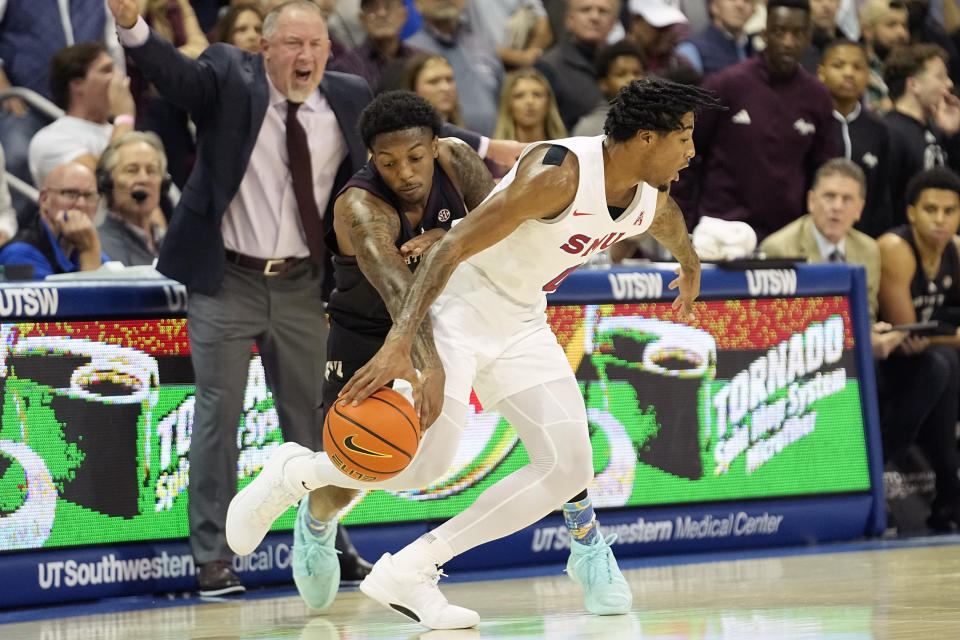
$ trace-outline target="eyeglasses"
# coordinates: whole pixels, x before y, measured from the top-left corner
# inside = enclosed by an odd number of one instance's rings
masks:
[[[91,203],[99,202],[100,195],[95,191],[83,191],[69,188],[67,189],[50,189],[65,200],[72,202],[76,202],[82,198]]]

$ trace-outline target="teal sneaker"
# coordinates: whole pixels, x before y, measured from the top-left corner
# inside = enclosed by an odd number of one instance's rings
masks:
[[[300,502],[294,528],[294,541],[292,557],[293,576],[298,592],[309,607],[316,610],[322,610],[330,606],[335,598],[340,584],[340,565],[334,545],[336,534],[336,525],[330,527],[322,538],[315,536],[309,529],[305,521],[307,515],[309,498],[305,496]]]
[[[599,530],[592,544],[586,545],[571,539],[571,553],[565,570],[573,580],[584,587],[586,609],[596,615],[615,615],[628,613],[632,605],[632,592],[627,582],[620,571],[610,545],[616,540],[616,533],[604,539]]]

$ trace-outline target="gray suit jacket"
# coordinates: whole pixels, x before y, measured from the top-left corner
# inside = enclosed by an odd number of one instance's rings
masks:
[[[807,214],[789,224],[766,238],[760,245],[759,249],[771,257],[804,257],[811,263],[823,263],[813,231],[813,219]],[[863,265],[866,269],[869,306],[872,320],[876,321],[879,301],[878,297],[880,276],[880,256],[876,241],[864,233],[852,229],[846,233],[845,242],[846,261]]]

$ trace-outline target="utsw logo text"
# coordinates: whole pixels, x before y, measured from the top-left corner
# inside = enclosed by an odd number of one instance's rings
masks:
[[[750,296],[763,296],[792,295],[796,293],[797,287],[797,275],[794,269],[760,269],[746,271],[748,289]]]
[[[625,236],[624,232],[612,232],[595,239],[585,234],[575,234],[568,239],[565,244],[561,245],[560,249],[570,254],[578,254],[586,258],[597,251],[607,249]]]

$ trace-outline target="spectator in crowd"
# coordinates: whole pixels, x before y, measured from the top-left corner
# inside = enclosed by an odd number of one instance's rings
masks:
[[[953,40],[944,29],[944,13],[942,0],[937,0],[933,3],[928,0],[903,0],[908,12],[908,28],[910,32],[910,42],[937,44],[945,50],[948,56],[947,65],[951,78],[955,84],[960,82],[960,54]],[[936,11],[932,10],[936,4]]]
[[[876,319],[878,311],[878,296],[880,277],[880,254],[874,239],[854,229],[854,223],[860,219],[864,208],[867,182],[864,173],[857,164],[846,158],[835,158],[826,162],[817,170],[812,187],[807,193],[807,213],[769,236],[760,245],[758,249],[769,257],[802,257],[813,263],[855,263],[865,266],[867,277],[867,294],[872,319]]]
[[[898,0],[869,0],[861,6],[859,13],[861,34],[867,51],[870,74],[866,98],[867,106],[881,113],[889,111],[892,107],[888,88],[884,80],[884,61],[893,49],[909,44],[910,38],[908,27],[908,13],[905,5]]]
[[[367,36],[364,42],[341,57],[333,59],[329,66],[332,70],[355,74],[364,78],[375,93],[381,90],[382,83],[381,79],[388,69],[397,69],[418,50],[403,42],[400,37],[401,30],[407,19],[408,13],[402,0],[361,0],[360,5],[360,21]],[[392,86],[396,83],[396,79],[388,79],[387,83]]]
[[[651,74],[662,75],[676,68],[690,66],[689,62],[675,51],[675,47],[681,40],[689,35],[689,31],[686,27],[688,20],[679,9],[663,0],[627,0],[631,18],[626,38],[642,46],[645,57],[645,67]]]
[[[0,246],[6,244],[16,233],[18,229],[18,225],[16,212],[13,207],[6,176],[4,151],[2,146],[0,146]]]
[[[216,41],[233,45],[255,54],[260,52],[260,41],[262,29],[263,15],[259,3],[241,3],[232,5],[218,23]]]
[[[744,26],[755,10],[755,0],[710,0],[709,6],[713,22],[689,40],[678,45],[676,49],[677,53],[685,58],[696,71],[705,77],[752,56],[754,52],[751,40],[744,30]]]
[[[812,38],[813,44],[822,52],[826,44],[838,38],[837,15],[840,5],[840,0],[812,0],[810,4],[811,8]]]
[[[833,103],[833,114],[835,121],[835,146],[844,157],[857,163],[866,175],[866,202],[863,215],[855,225],[857,229],[875,238],[892,226],[892,216],[889,185],[889,135],[886,127],[880,117],[861,106],[861,100],[869,78],[869,70],[866,52],[862,45],[843,39],[839,39],[828,45],[824,52],[823,62],[818,71],[818,76],[830,92]]]
[[[707,78],[703,87],[716,92],[729,110],[702,113],[693,134],[699,156],[683,174],[672,193],[688,217],[688,225],[691,230],[700,216],[742,221],[754,228],[759,241],[804,214],[805,195],[817,167],[834,155],[832,103],[827,89],[813,76],[801,68],[799,62],[810,41],[809,5],[806,0],[769,0],[767,7],[767,46],[761,55],[731,66]]]
[[[94,270],[110,258],[103,253],[93,220],[99,201],[94,173],[84,164],[70,162],[55,167],[46,175],[39,194],[39,214],[29,224],[22,227],[13,238],[0,251],[0,264],[32,265],[34,278],[41,279],[52,274]]]
[[[960,100],[951,92],[953,85],[946,68],[947,54],[938,44],[918,43],[894,50],[887,58],[884,77],[893,101],[893,109],[883,118],[890,135],[890,185],[893,225],[901,225],[906,222],[905,186],[911,178],[922,170],[940,166],[957,166],[960,162],[960,151],[956,150],[957,140],[956,134],[960,131]]]
[[[947,318],[956,324],[960,303],[960,256],[955,235],[960,225],[960,178],[948,168],[934,168],[917,173],[907,185],[907,224],[896,227],[878,239],[882,268],[879,299],[881,319],[893,325],[900,325],[933,319]],[[887,392],[909,393],[909,404],[898,412],[896,421],[882,420],[884,454],[887,459],[914,441],[921,445],[935,473],[936,493],[928,523],[936,531],[947,531],[960,524],[960,481],[958,477],[956,427],[960,365],[957,348],[960,344],[960,332],[954,335],[925,338],[903,350],[889,375],[878,378],[878,394],[882,408],[888,403]],[[932,404],[925,400],[942,388],[942,401]]]
[[[360,19],[361,4],[360,0],[336,0],[334,10],[326,20],[331,40],[339,42],[345,46],[348,51],[358,47],[366,37],[366,33]],[[404,0],[399,0],[405,4]]]
[[[113,18],[106,10],[104,0],[72,0],[68,2],[34,2],[30,0],[6,0],[0,3],[0,90],[18,87],[29,89],[48,99],[53,99],[48,78],[50,62],[56,51],[66,46],[93,41],[102,42],[120,70],[124,69],[124,56],[117,40]],[[28,165],[28,146],[33,135],[49,122],[48,118],[30,109],[24,101],[16,97],[10,97],[0,102],[0,143],[6,151],[7,171],[29,183],[32,179]]]
[[[142,130],[155,131],[161,138],[168,157],[169,171],[175,184],[182,189],[189,174],[195,147],[187,113],[159,95],[135,63],[131,61],[128,65],[131,82],[131,89],[136,103],[137,127]],[[209,44],[198,22],[189,0],[137,0],[140,12],[146,22],[163,38],[174,44],[181,53],[191,58],[198,58]]]
[[[166,229],[153,214],[159,205],[163,178],[166,174],[166,157],[159,137],[151,132],[129,132],[111,143],[101,156],[96,171],[98,191],[106,199],[106,217],[97,229],[103,249],[111,258],[127,266],[153,264],[158,255]]]
[[[320,9],[322,17],[325,23],[329,22],[335,15],[337,7],[337,0],[312,0]],[[349,47],[340,41],[333,35],[329,34],[331,45],[330,60],[342,57],[349,51]],[[268,0],[267,9],[272,9],[287,0]]]
[[[56,104],[65,110],[65,115],[40,130],[31,141],[29,149],[30,170],[35,184],[42,184],[48,172],[54,167],[72,161],[79,162],[94,171],[100,155],[110,142],[133,129],[135,107],[128,80],[99,41],[64,47],[55,54],[50,65],[50,89]]]
[[[493,139],[462,128],[463,119],[460,113],[456,84],[452,69],[443,57],[425,52],[417,52],[405,61],[397,75],[396,85],[388,84],[388,79],[394,75],[389,68],[385,69],[380,90],[401,89],[413,91],[424,97],[440,112],[444,122],[444,136],[458,138],[468,143],[492,168],[501,167],[511,167],[516,161],[526,145],[513,140]]]
[[[444,121],[460,127],[466,126],[461,110],[454,70],[443,56],[421,51],[411,56],[404,65],[400,78],[399,88],[412,91],[424,97],[440,114]]]
[[[209,43],[203,31],[200,27],[193,8],[189,0],[138,0],[141,14],[147,23],[162,37],[173,43],[181,53],[192,58],[198,58],[207,47]]]
[[[601,49],[616,21],[619,4],[617,0],[568,0],[565,11],[565,24],[568,37],[557,41],[534,65],[548,80],[556,96],[561,117],[568,130],[584,115],[594,108],[604,98],[598,86],[594,60],[596,53]]]
[[[810,0],[812,29],[811,45],[804,59],[804,68],[815,74],[822,61],[823,54],[828,44],[836,39],[838,32],[836,20],[841,0]]]
[[[515,69],[532,66],[554,39],[542,0],[474,0],[467,3],[467,17],[472,30],[493,44],[506,69]]]
[[[883,267],[880,294],[880,314],[882,319],[896,325],[939,319],[956,321],[952,316],[960,311],[960,257],[956,235],[960,221],[960,177],[948,168],[938,167],[918,172],[907,185],[907,224],[893,228],[878,239]],[[960,338],[950,337],[931,338],[931,342],[960,346]]]
[[[549,84],[543,76],[531,67],[508,72],[502,91],[498,117],[494,134],[494,138],[514,140],[525,143],[566,138],[567,133],[559,114],[556,101]]]
[[[498,101],[505,71],[502,62],[491,44],[481,37],[472,33],[460,23],[467,0],[417,0],[416,5],[423,17],[423,27],[406,41],[407,45],[444,57],[452,68],[460,91],[463,117],[467,128],[486,136],[491,136],[496,122]]]
[[[590,136],[603,134],[610,103],[622,87],[637,79],[645,77],[642,49],[632,41],[623,40],[604,48],[596,57],[596,72],[599,78],[598,85],[604,96],[594,109],[579,119],[572,132],[573,136]]]
[[[196,408],[190,453],[192,494],[189,506],[190,542],[198,569],[197,581],[202,594],[220,595],[244,590],[232,568],[224,531],[227,506],[237,489],[237,437],[251,346],[257,343],[274,397],[284,438],[307,446],[320,447],[319,401],[325,355],[326,325],[320,292],[328,259],[322,240],[324,227],[332,223],[332,197],[366,161],[366,150],[356,130],[356,118],[371,96],[365,82],[356,76],[324,71],[330,45],[318,6],[306,0],[283,4],[265,18],[261,58],[234,47],[214,45],[197,61],[179,54],[173,45],[150,30],[138,14],[135,0],[110,0],[127,53],[164,95],[197,117],[198,157],[161,249],[157,270],[187,285],[191,354],[197,381]],[[337,527],[324,524],[345,505],[335,487],[311,494],[308,512],[314,520],[297,519],[291,563],[295,582],[310,606],[322,609],[334,599],[341,574],[334,545]],[[359,557],[350,546],[343,556]]]
[[[767,0],[756,0],[753,14],[748,19],[744,26],[744,31],[750,39],[754,47],[754,49],[758,51],[764,48],[763,32],[765,31],[767,20]]]

